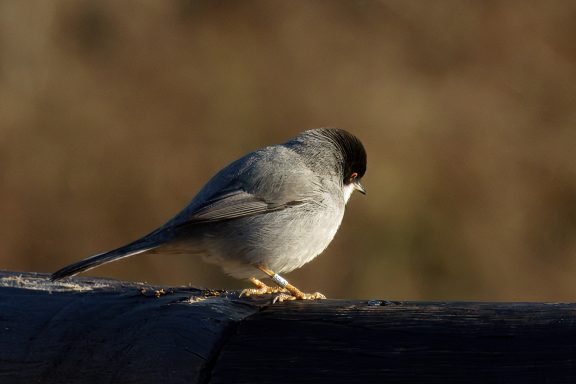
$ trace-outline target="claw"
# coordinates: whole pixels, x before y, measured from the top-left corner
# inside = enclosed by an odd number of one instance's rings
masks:
[[[274,287],[264,286],[266,287],[256,288],[249,288],[242,290],[239,296],[240,297],[246,297],[264,295],[268,294],[272,294],[288,292],[285,288]]]
[[[326,296],[319,292],[317,292],[310,294],[306,293],[302,293],[302,295],[297,296],[291,295],[293,294],[282,293],[275,297],[273,301],[273,304],[277,302],[289,301],[298,300],[319,300],[326,299]]]
[[[317,300],[326,299],[326,296],[321,293],[317,292],[311,294],[303,292],[272,271],[260,266],[259,268],[269,276],[275,282],[281,286],[279,287],[270,287],[254,277],[249,278],[250,282],[256,286],[256,288],[243,289],[238,297],[245,297],[280,293],[273,300],[273,304],[279,302],[297,300]]]
[[[289,291],[285,288],[277,287],[271,287],[265,284],[259,280],[255,278],[250,278],[250,281],[258,288],[250,288],[242,290],[239,297],[243,297],[256,296],[269,294],[284,293]]]

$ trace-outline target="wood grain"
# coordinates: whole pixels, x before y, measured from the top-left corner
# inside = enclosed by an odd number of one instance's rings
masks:
[[[309,383],[329,382],[333,383],[374,382],[411,383],[415,382],[434,383],[576,383],[576,304],[513,303],[387,303],[370,305],[366,302],[336,300],[310,303],[289,303],[273,306],[243,321],[221,352],[213,372],[212,383]],[[246,364],[249,355],[251,364]]]
[[[421,383],[576,383],[576,305],[569,303],[532,303],[406,302],[330,300],[271,304],[271,297],[256,299],[239,299],[237,292],[209,291],[192,288],[153,287],[146,284],[87,278],[74,279],[64,283],[51,283],[44,274],[0,272],[0,383],[325,383]]]

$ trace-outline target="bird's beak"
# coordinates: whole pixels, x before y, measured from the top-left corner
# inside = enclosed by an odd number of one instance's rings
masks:
[[[353,187],[361,193],[365,195],[366,194],[366,190],[365,189],[361,183],[358,179],[353,182]]]

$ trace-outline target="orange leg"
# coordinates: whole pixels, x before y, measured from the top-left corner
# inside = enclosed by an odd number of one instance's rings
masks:
[[[268,294],[283,293],[288,292],[288,290],[280,287],[271,287],[267,285],[259,280],[253,277],[248,280],[257,287],[255,288],[244,289],[240,294],[240,297],[245,296],[255,296]]]
[[[270,277],[282,290],[280,290],[281,294],[277,296],[274,300],[274,302],[280,301],[278,302],[293,300],[310,300],[327,299],[324,295],[318,292],[313,293],[311,294],[302,292],[282,277],[271,270],[263,266],[258,266],[259,269]],[[290,294],[285,293],[287,290]]]

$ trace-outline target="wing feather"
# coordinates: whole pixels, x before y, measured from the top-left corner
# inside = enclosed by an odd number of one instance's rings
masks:
[[[187,208],[168,223],[169,226],[178,227],[202,223],[224,221],[273,212],[309,203],[313,200],[314,175],[307,167],[299,166],[299,157],[293,152],[280,146],[275,147],[268,147],[266,151],[256,151],[233,163],[215,175],[199,193]]]
[[[242,190],[236,190],[215,197],[199,207],[189,215],[187,221],[181,224],[194,224],[198,223],[223,221],[272,212],[281,210],[305,203],[304,201],[291,201],[279,204],[268,202],[249,193]]]

